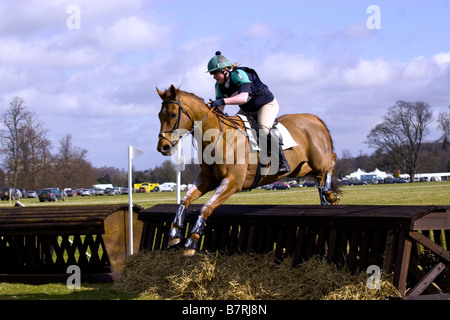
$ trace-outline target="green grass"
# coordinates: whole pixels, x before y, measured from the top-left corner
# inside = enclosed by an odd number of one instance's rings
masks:
[[[427,183],[401,184],[389,184],[354,186],[346,186],[342,188],[343,192],[340,204],[351,205],[450,205],[450,182],[429,182]],[[292,188],[289,190],[270,190],[256,189],[249,192],[245,191],[234,194],[226,203],[229,204],[283,204],[316,205],[320,204],[317,188],[311,187],[307,188]],[[66,201],[50,202],[40,203],[38,199],[21,199],[20,201],[26,206],[40,206],[102,204],[128,204],[128,195],[120,195],[116,196],[99,196],[66,198]],[[134,204],[138,204],[145,208],[161,203],[176,203],[176,194],[173,192],[161,192],[159,193],[133,194],[132,199]],[[193,203],[205,203],[214,192],[210,192],[198,199]],[[0,207],[14,205],[14,201],[0,201]],[[183,196],[184,192],[180,194]]]
[[[428,183],[402,184],[356,186],[344,186],[340,204],[345,205],[450,205],[450,182],[430,182]],[[92,300],[153,299],[152,296],[136,296],[115,291],[111,283],[87,284],[82,284],[81,289],[69,290],[65,284],[32,285],[9,283],[0,283],[0,300],[20,299],[27,300]],[[284,204],[315,205],[319,204],[317,188],[293,188],[289,190],[270,191],[257,189],[250,192],[241,192],[234,195],[225,203],[229,204]],[[119,196],[101,196],[69,198],[65,201],[59,201],[55,203],[40,203],[38,199],[22,199],[21,202],[26,206],[84,205],[89,204],[128,203],[128,195]],[[138,204],[145,208],[161,203],[176,203],[176,193],[150,193],[148,194],[133,194],[133,203]],[[213,193],[209,192],[194,203],[205,203]],[[0,207],[11,206],[15,202],[0,201]]]

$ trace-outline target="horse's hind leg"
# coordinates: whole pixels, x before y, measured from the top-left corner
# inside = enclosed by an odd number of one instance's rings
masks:
[[[332,196],[331,181],[331,176],[329,173],[325,173],[321,175],[317,178],[317,180],[319,185],[318,188],[319,196],[321,205],[332,205],[333,203],[331,198],[330,200],[330,193]]]
[[[334,192],[332,185],[332,175],[334,170],[336,158],[336,154],[332,152],[332,161],[330,170],[327,172],[322,172],[317,178],[319,186],[318,188],[321,205],[337,205],[340,200]]]

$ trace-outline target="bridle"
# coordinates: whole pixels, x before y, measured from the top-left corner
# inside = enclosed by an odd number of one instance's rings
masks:
[[[180,100],[180,99],[177,95],[177,101],[163,101],[162,104],[174,104],[178,105],[178,114],[176,122],[172,130],[164,131],[165,132],[160,132],[158,136],[161,139],[163,139],[170,143],[173,148],[176,144],[176,142],[174,142],[165,137],[164,134],[168,133],[172,133],[172,135],[175,133],[179,132],[180,131],[179,127],[181,119],[181,112],[183,112],[189,119],[192,123],[192,127],[189,131],[189,132],[193,130],[194,126],[194,122],[192,118],[188,112],[182,107]],[[179,133],[176,135],[178,136],[180,134]]]

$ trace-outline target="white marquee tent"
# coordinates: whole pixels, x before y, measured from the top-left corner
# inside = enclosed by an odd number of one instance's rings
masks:
[[[379,170],[380,169],[376,169],[370,172],[366,172],[359,168],[356,171],[346,176],[347,179],[352,180],[370,180],[374,178],[378,180],[382,180],[388,177],[393,177],[393,175]],[[419,173],[415,174],[415,180],[418,181],[421,179],[425,179],[425,181],[440,181],[444,180],[446,181],[450,180],[450,172],[441,172],[439,173]],[[401,174],[400,177],[404,179],[409,180],[409,174]]]
[[[375,170],[370,172],[366,172],[363,170],[359,168],[358,169],[358,170],[346,176],[347,179],[354,180],[365,180],[360,178],[366,176],[373,176],[375,175],[377,180],[383,179],[387,177],[392,177],[392,174],[387,173],[379,170],[379,169],[376,168]]]

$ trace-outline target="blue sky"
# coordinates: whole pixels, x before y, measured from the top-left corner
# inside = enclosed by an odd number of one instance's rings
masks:
[[[398,100],[424,101],[432,105],[435,114],[449,111],[450,99],[450,26],[447,21],[450,14],[450,1],[362,1],[358,0],[336,1],[257,1],[249,0],[218,2],[210,1],[152,0],[119,1],[55,0],[43,1],[24,0],[0,2],[0,114],[4,112],[15,95],[24,98],[30,111],[35,112],[49,130],[48,136],[56,149],[60,138],[71,133],[74,146],[86,149],[88,159],[95,167],[108,166],[127,169],[127,145],[132,145],[146,152],[134,160],[135,169],[153,168],[167,159],[156,152],[159,123],[157,116],[161,103],[154,87],[163,89],[173,84],[207,99],[214,97],[214,80],[205,72],[208,61],[218,49],[233,62],[255,68],[275,95],[281,106],[280,114],[303,112],[313,113],[323,118],[332,132],[338,157],[347,149],[352,155],[373,152],[364,141],[371,128],[380,123],[388,108]],[[380,10],[379,29],[369,29],[365,22],[371,17],[366,8],[375,4]],[[66,11],[72,4],[79,8],[80,28],[69,29],[66,22],[72,15]],[[429,139],[435,139],[440,135],[433,125]],[[237,112],[237,107],[227,106],[226,111],[231,114]]]

